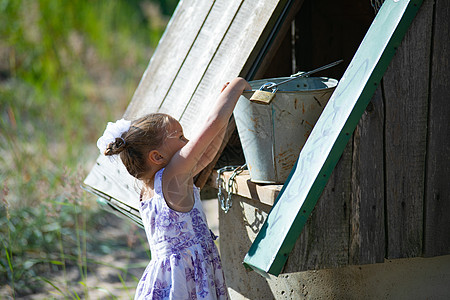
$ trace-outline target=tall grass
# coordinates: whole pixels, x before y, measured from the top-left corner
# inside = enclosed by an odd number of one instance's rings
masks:
[[[0,282],[3,287],[8,286],[11,298],[35,292],[44,285],[52,285],[56,294],[69,298],[88,297],[90,287],[86,284],[88,257],[87,253],[104,216],[92,198],[80,190],[79,186],[97,155],[95,144],[107,121],[119,118],[124,111],[145,69],[167,21],[153,2],[124,0],[106,1],[1,0],[0,6],[0,195],[2,200],[0,204]],[[79,267],[80,280],[76,283],[84,286],[81,296],[67,281],[65,286],[56,285],[50,278],[39,275],[66,271],[66,267],[74,265]]]

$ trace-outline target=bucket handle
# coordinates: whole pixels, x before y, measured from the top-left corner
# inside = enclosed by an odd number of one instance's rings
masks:
[[[270,82],[263,84],[260,88],[260,90],[271,90],[274,94],[276,91],[278,86],[286,83],[298,78],[305,77],[307,77],[312,74],[332,67],[337,65],[344,61],[342,59],[326,65],[307,72],[300,72],[293,75],[288,79],[277,84]]]

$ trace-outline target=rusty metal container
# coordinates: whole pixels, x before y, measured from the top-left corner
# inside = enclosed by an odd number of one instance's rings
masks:
[[[259,183],[274,183],[281,184],[285,182],[298,157],[300,152],[316,122],[339,81],[324,77],[313,77],[299,78],[279,86],[274,98],[269,105],[260,104],[249,101],[254,92],[267,82],[278,83],[290,78],[288,77],[275,78],[258,80],[249,82],[253,91],[244,92],[238,101],[234,111],[234,115],[246,162],[250,172],[251,181]]]

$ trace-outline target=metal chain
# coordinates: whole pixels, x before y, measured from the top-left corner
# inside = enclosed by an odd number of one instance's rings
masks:
[[[223,211],[226,213],[228,212],[232,205],[232,200],[233,188],[235,177],[239,174],[246,168],[247,164],[240,166],[226,166],[216,171],[218,174],[216,182],[218,189],[218,200]],[[233,171],[225,186],[225,181],[222,177],[224,172]],[[227,194],[226,200],[223,192],[224,187]]]
[[[229,203],[229,199],[227,198],[226,202],[222,191],[224,187],[224,181],[222,177],[223,172],[235,170],[238,167],[232,166],[226,166],[217,170],[218,175],[216,181],[216,182],[218,189],[218,200],[222,209],[223,210],[227,213],[229,209],[231,206]]]

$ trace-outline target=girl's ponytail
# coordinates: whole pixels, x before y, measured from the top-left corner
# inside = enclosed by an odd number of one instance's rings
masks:
[[[120,154],[126,148],[126,144],[125,140],[121,137],[117,137],[114,141],[108,144],[104,152],[105,157],[106,156],[110,156]]]

